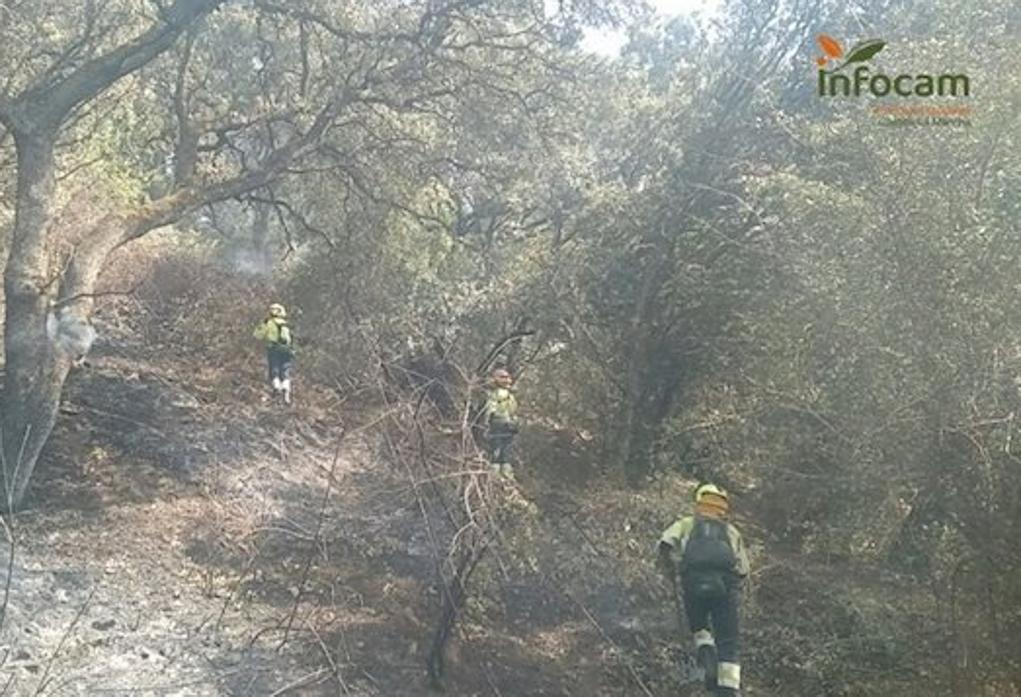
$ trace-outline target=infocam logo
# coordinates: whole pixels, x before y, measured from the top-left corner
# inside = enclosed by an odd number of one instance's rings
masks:
[[[817,36],[817,42],[824,55],[815,59],[818,67],[817,91],[818,97],[860,97],[863,93],[878,97],[896,95],[902,97],[969,97],[971,93],[970,80],[966,74],[948,74],[932,75],[923,73],[890,75],[870,69],[868,62],[885,48],[887,42],[877,39],[871,39],[858,43],[845,53],[839,41],[825,34]],[[836,65],[830,68],[831,63]]]

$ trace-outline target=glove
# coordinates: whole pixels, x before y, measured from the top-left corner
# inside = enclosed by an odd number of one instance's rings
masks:
[[[672,546],[660,540],[657,551],[657,566],[661,572],[668,576],[673,574],[674,568],[674,564],[671,558]]]

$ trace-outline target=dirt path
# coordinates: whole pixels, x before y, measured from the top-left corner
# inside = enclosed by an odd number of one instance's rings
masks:
[[[323,657],[308,654],[305,644],[307,610],[300,608],[292,624],[291,640],[281,648],[282,632],[276,628],[290,616],[298,591],[291,566],[312,552],[312,515],[322,498],[331,465],[338,483],[360,471],[364,443],[352,438],[338,453],[326,439],[335,426],[303,411],[283,412],[268,405],[240,406],[243,402],[209,403],[200,383],[182,386],[168,373],[110,358],[97,360],[73,380],[58,428],[36,479],[30,508],[15,518],[16,548],[10,598],[3,634],[6,659],[0,669],[0,685],[10,680],[9,694],[86,695],[112,694],[271,695],[303,678],[324,684]],[[355,678],[347,683],[349,694],[364,694]],[[329,538],[325,527],[319,546]],[[334,506],[342,495],[333,491]]]

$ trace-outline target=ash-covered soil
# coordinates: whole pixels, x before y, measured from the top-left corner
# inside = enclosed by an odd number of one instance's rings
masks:
[[[0,652],[0,695],[426,695],[425,656],[438,610],[434,557],[408,475],[386,463],[370,419],[327,390],[298,384],[298,402],[292,409],[262,401],[260,365],[225,380],[215,367],[183,371],[169,359],[163,366],[107,350],[91,360],[70,381],[57,428],[36,474],[27,508],[13,519],[14,557]],[[693,680],[687,656],[678,648],[676,622],[667,596],[645,566],[650,536],[662,522],[620,490],[596,491],[579,503],[556,491],[557,477],[524,468],[514,494],[533,502],[546,537],[534,543],[533,573],[491,571],[483,574],[450,648],[446,695],[677,695],[679,682]]]

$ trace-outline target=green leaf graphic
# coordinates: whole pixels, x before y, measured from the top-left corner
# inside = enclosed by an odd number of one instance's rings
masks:
[[[870,59],[883,49],[886,44],[883,40],[869,40],[856,45],[850,50],[846,59],[844,65],[855,62],[864,62]]]

